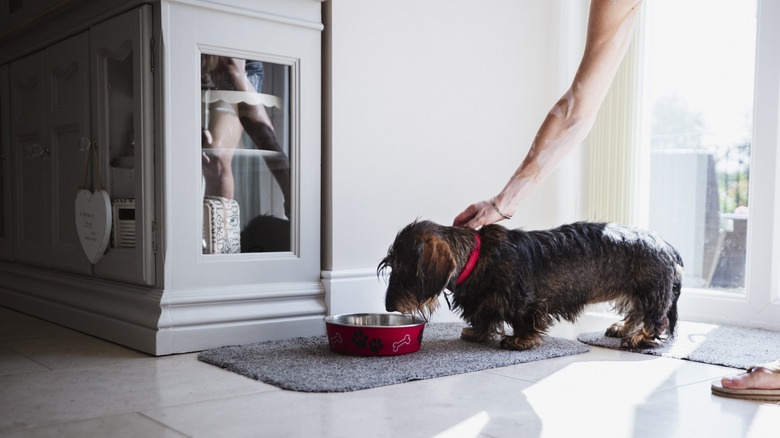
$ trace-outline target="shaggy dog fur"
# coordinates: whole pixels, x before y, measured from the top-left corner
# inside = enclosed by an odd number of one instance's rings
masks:
[[[416,221],[401,230],[378,268],[378,273],[390,268],[385,309],[409,314],[420,314],[426,318],[437,308],[439,295],[447,288],[451,293],[452,305],[471,326],[463,329],[462,338],[481,343],[499,334],[502,348],[524,350],[541,344],[544,332],[555,322],[563,319],[574,322],[588,304],[610,301],[625,318],[605,331],[607,336],[622,338],[621,345],[627,348],[642,348],[656,345],[667,336],[673,336],[677,318],[677,300],[680,294],[683,263],[679,254],[672,246],[653,233],[615,224],[579,222],[544,231],[510,230],[498,225],[489,225],[477,230],[461,227],[444,226],[428,221]],[[458,278],[477,249],[476,261],[469,275],[458,285]],[[504,328],[508,323],[513,329],[513,335],[505,335]]]

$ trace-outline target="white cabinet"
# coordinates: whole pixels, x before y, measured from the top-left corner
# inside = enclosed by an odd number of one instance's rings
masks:
[[[10,67],[11,141],[14,164],[13,252],[15,260],[33,265],[149,285],[155,283],[152,234],[153,213],[152,114],[150,51],[151,33],[151,6],[143,6],[101,23],[86,31],[11,63]],[[135,206],[131,213],[134,225],[126,231],[133,240],[122,249],[110,244],[105,254],[93,267],[85,255],[76,230],[74,203],[77,191],[82,187],[98,189],[104,186],[113,199],[124,198],[132,200]],[[88,169],[91,144],[97,145],[99,164]],[[115,171],[116,162],[123,167]]]
[[[253,1],[251,11],[244,9],[245,2],[226,0],[218,6],[198,1],[163,2],[162,7],[163,37],[162,69],[166,72],[164,97],[170,104],[163,113],[166,145],[164,184],[168,191],[165,213],[165,292],[162,318],[184,324],[165,333],[178,350],[195,341],[217,345],[229,338],[236,342],[310,334],[323,330],[324,289],[320,279],[320,101],[321,42],[320,1]],[[241,215],[242,241],[246,236],[248,227],[257,226],[263,237],[272,250],[262,249],[266,244],[242,244],[241,253],[216,255],[204,248],[204,195],[221,195],[237,202]],[[231,150],[233,191],[216,189],[203,155],[211,160],[227,148]],[[252,133],[256,126],[243,120],[262,104],[274,129],[275,145],[269,145]],[[232,80],[224,81],[220,71],[230,70],[229,62],[238,63],[248,78],[262,66],[264,80],[251,91]],[[226,122],[233,116],[233,129],[245,131],[241,138],[220,146],[214,121],[216,113]],[[287,176],[273,172],[287,169]]]
[[[0,214],[0,303],[156,355],[324,332],[323,316],[327,313],[320,273],[321,4],[319,0],[214,0],[161,0],[152,2],[107,0],[67,5],[57,18],[0,32],[8,38],[0,48],[0,153]],[[97,263],[90,264],[81,247],[75,227],[74,200],[87,175],[87,188],[105,188],[113,204],[112,240]],[[91,147],[98,150],[98,165],[90,175],[86,168]]]

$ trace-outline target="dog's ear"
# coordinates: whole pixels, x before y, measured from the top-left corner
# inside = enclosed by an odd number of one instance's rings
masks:
[[[423,297],[417,297],[425,300],[435,297],[444,289],[455,269],[455,262],[450,247],[447,242],[436,236],[428,235],[424,235],[419,238],[423,245],[421,258],[419,258],[418,271],[418,276],[421,280]]]

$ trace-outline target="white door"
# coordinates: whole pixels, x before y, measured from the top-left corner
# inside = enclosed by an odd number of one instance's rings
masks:
[[[780,169],[778,149],[778,110],[780,74],[780,3],[769,0],[733,0],[714,3],[706,0],[658,1],[646,4],[645,117],[649,141],[649,227],[659,232],[681,251],[686,267],[680,309],[681,319],[727,322],[732,324],[780,328],[780,204],[777,173]]]

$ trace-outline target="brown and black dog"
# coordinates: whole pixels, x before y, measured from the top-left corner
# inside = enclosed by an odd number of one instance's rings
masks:
[[[587,304],[611,301],[624,318],[606,331],[606,336],[622,338],[621,345],[626,348],[642,348],[657,345],[661,340],[674,335],[677,318],[677,302],[681,289],[683,265],[680,255],[672,246],[654,233],[611,223],[579,222],[544,231],[509,230],[499,225],[487,225],[478,230],[440,225],[429,221],[416,221],[401,230],[378,268],[378,273],[390,268],[386,301],[386,310],[428,316],[437,308],[439,295],[447,288],[451,293],[452,305],[471,326],[463,329],[462,338],[472,341],[483,342],[498,334],[502,335],[501,346],[508,349],[525,350],[542,343],[542,335],[557,320],[575,321]],[[504,334],[505,323],[513,328],[512,336]]]

